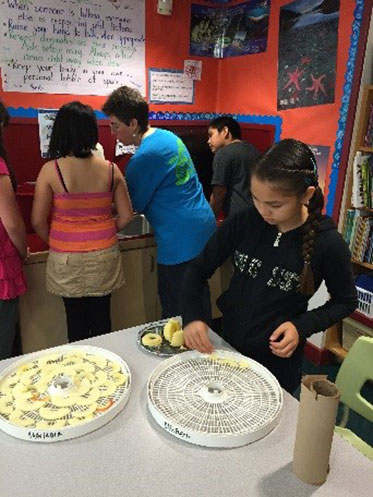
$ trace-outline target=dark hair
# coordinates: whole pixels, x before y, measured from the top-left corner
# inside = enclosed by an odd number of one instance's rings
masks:
[[[314,241],[322,215],[322,211],[324,204],[324,200],[322,192],[318,182],[317,167],[314,155],[308,146],[302,142],[294,139],[285,139],[274,145],[260,157],[253,167],[252,174],[261,180],[276,183],[282,188],[298,196],[302,196],[306,191],[309,186],[315,186],[315,192],[309,202],[308,209],[309,215],[304,226],[304,232],[302,248],[302,255],[304,263],[300,284],[300,292],[311,296],[314,292],[314,278],[311,266],[311,259],[313,252]]]
[[[53,159],[61,157],[72,156],[79,158],[86,158],[90,156],[98,141],[98,130],[96,117],[92,109],[89,105],[85,105],[78,101],[73,101],[62,106],[57,113],[53,126],[50,140],[48,153],[49,157]]]
[[[227,127],[229,132],[231,133],[233,139],[241,139],[241,129],[239,124],[236,120],[229,116],[225,115],[213,119],[209,124],[207,128],[212,128],[217,129],[220,134],[224,127]]]
[[[142,96],[139,91],[126,86],[122,86],[111,93],[102,108],[103,112],[108,116],[113,115],[119,120],[128,125],[130,124],[130,120],[134,118],[137,119],[141,132],[145,133],[148,127],[149,115],[149,106]]]
[[[9,174],[13,189],[15,191],[17,187],[17,183],[15,174],[12,167],[9,164],[7,154],[4,146],[3,139],[3,127],[6,127],[9,123],[10,117],[7,109],[2,101],[0,99],[0,157],[7,163],[7,167],[9,172]]]

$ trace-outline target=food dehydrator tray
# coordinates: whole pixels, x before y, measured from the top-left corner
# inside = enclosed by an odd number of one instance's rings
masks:
[[[75,345],[66,345],[28,355],[13,363],[0,374],[0,429],[16,438],[39,442],[51,442],[70,439],[86,434],[104,425],[120,412],[129,399],[131,380],[130,371],[125,361],[114,353],[98,347]]]
[[[164,429],[173,435],[187,442],[210,447],[238,447],[255,441],[267,435],[278,423],[283,401],[282,390],[277,380],[264,366],[253,360],[235,352],[220,350],[216,350],[212,355],[191,351],[167,359],[154,369],[147,383],[148,407],[156,422]]]

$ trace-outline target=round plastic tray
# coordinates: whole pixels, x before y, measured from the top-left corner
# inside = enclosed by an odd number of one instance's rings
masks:
[[[266,435],[277,425],[282,405],[282,390],[276,378],[263,366],[251,359],[234,352],[218,350],[214,354],[208,355],[193,351],[185,352],[164,361],[154,370],[149,379],[147,389],[149,410],[157,423],[171,434],[187,442],[210,447],[236,447],[253,442]]]
[[[12,364],[0,374],[0,429],[16,438],[38,442],[52,442],[74,438],[100,428],[120,412],[129,399],[131,380],[130,371],[125,361],[114,353],[97,347],[76,345],[66,345],[27,355]]]

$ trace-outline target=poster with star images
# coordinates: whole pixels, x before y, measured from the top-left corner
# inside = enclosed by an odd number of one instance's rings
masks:
[[[328,104],[335,101],[335,85],[339,14],[340,0],[297,0],[280,8],[279,47],[277,109],[282,110]]]

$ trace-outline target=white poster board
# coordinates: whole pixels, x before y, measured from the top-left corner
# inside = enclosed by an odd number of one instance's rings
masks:
[[[190,104],[194,103],[194,80],[189,78],[182,70],[159,69],[151,68],[149,71],[149,103],[156,103],[183,104]]]
[[[115,148],[115,157],[128,154],[134,155],[138,147],[137,147],[134,145],[124,145],[119,141],[117,140]]]
[[[41,158],[48,158],[48,153],[49,143],[54,122],[58,110],[50,109],[38,109],[38,114],[39,134],[40,144]]]
[[[145,96],[145,0],[47,0],[2,0],[1,5],[0,42],[0,61],[3,77],[3,87],[5,91],[35,92],[65,94],[77,94],[106,95],[121,85],[126,85],[136,88]]]

